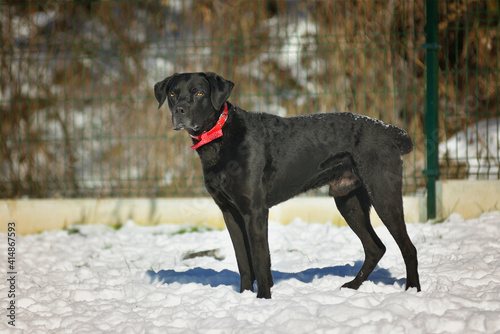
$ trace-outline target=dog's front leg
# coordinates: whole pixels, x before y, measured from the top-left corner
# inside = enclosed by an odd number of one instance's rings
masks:
[[[244,215],[244,218],[250,246],[251,262],[258,286],[257,298],[271,298],[271,288],[273,285],[273,280],[271,272],[271,264],[269,247],[268,242],[268,209],[254,209],[248,214]]]
[[[253,291],[253,282],[255,281],[255,277],[252,266],[250,254],[250,248],[245,226],[243,219],[237,210],[233,208],[221,208],[225,222],[233,244],[234,249],[241,281],[240,288],[240,292],[247,290]]]

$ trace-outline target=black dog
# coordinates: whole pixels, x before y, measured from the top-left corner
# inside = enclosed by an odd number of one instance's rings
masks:
[[[227,102],[234,84],[213,73],[184,73],[171,76],[156,84],[153,90],[161,108],[166,99],[171,111],[174,130],[185,129],[191,136],[202,163],[206,188],[222,211],[234,247],[241,279],[241,291],[253,289],[253,281],[258,281],[258,297],[270,299],[273,282],[268,241],[268,216],[269,208],[310,189],[329,184],[329,195],[335,198],[336,205],[348,224],[361,240],[365,251],[365,261],[357,276],[342,287],[357,289],[373,270],[385,252],[385,248],[370,224],[369,212],[372,205],[396,241],[402,253],[406,266],[407,275],[406,288],[415,287],[420,292],[416,250],[407,233],[403,215],[402,194],[402,156],[412,151],[413,145],[410,137],[404,130],[367,117],[349,113],[318,114],[287,118],[283,118],[269,114],[247,112]]]

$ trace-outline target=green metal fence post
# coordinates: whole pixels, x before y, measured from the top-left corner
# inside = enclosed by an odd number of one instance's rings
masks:
[[[438,52],[439,48],[438,39],[438,0],[427,0],[426,3],[426,43],[422,46],[426,49],[427,77],[426,104],[426,139],[427,161],[427,169],[423,172],[427,177],[427,219],[436,219],[436,181],[439,176],[438,151],[439,138],[438,107]]]

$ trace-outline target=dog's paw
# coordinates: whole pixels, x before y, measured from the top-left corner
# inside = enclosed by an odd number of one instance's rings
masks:
[[[347,288],[351,289],[356,290],[361,286],[362,282],[360,282],[355,279],[351,281],[344,284],[341,288]]]
[[[407,283],[406,286],[405,290],[407,290],[411,288],[416,288],[418,293],[419,292],[421,291],[420,283],[414,284]]]
[[[262,289],[259,289],[257,294],[257,298],[266,299],[271,299],[271,294],[270,290],[262,291],[260,290]]]

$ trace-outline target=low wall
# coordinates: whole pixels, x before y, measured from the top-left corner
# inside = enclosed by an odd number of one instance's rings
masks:
[[[16,221],[16,231],[20,234],[36,233],[47,230],[58,229],[77,224],[98,224],[119,225],[130,219],[139,224],[153,225],[167,223],[179,224],[188,223],[224,228],[223,216],[211,198],[185,198],[181,199],[157,198],[134,198],[130,199],[36,199],[0,200],[0,216],[4,222],[0,227],[0,232],[6,232],[8,221]],[[483,212],[500,210],[500,181],[495,180],[485,181],[457,181],[441,181],[438,186],[438,212],[442,218],[453,212],[459,213],[465,218],[477,217]],[[333,199],[329,197],[297,197],[272,208],[270,212],[270,219],[286,225],[296,218],[312,222],[331,222],[337,225],[346,224],[336,208]],[[403,197],[406,222],[426,222],[426,206],[425,197]],[[381,225],[380,219],[372,209],[372,221],[374,226]]]
[[[479,217],[483,212],[500,211],[500,180],[444,180],[437,183],[437,201],[438,215],[444,218],[448,217],[451,213],[460,213],[464,219]]]

